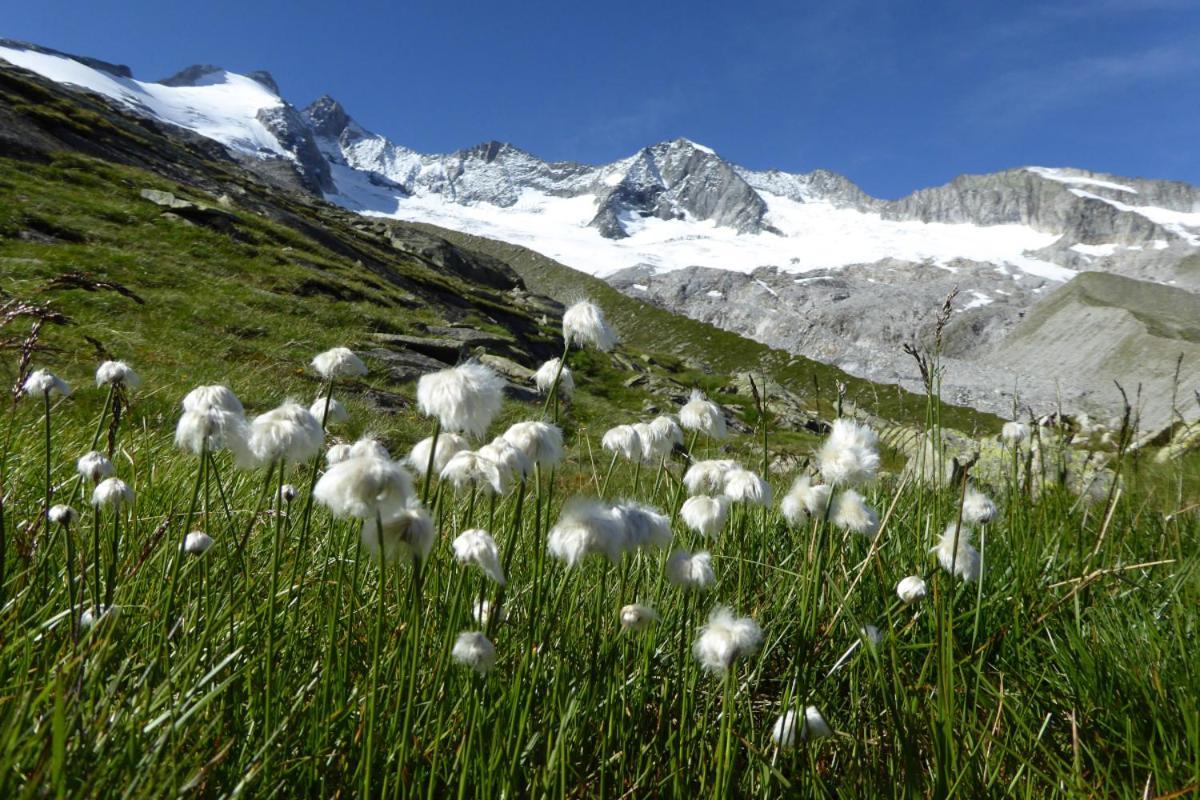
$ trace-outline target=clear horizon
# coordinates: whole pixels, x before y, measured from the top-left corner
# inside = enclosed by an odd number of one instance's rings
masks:
[[[1200,112],[1191,87],[1200,81],[1200,4],[1175,0],[957,4],[937,2],[901,12],[882,0],[801,9],[764,2],[706,8],[674,3],[575,8],[538,3],[507,10],[481,4],[397,9],[371,3],[346,3],[336,11],[310,3],[209,3],[207,15],[145,3],[96,3],[83,7],[53,0],[9,10],[0,35],[130,66],[140,80],[161,80],[194,63],[211,63],[242,74],[262,68],[274,75],[286,100],[300,107],[328,93],[364,127],[421,152],[449,152],[489,140],[503,140],[544,159],[606,164],[651,143],[683,137],[713,148],[728,160],[750,168],[805,172],[822,167],[846,176],[874,196],[894,198],[968,174],[1029,165],[1068,166],[1122,175],[1200,183],[1200,161],[1194,155]]]

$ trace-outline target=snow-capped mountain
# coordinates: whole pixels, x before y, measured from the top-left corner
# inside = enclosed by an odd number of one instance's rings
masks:
[[[244,161],[291,168],[301,187],[362,214],[425,222],[522,245],[609,282],[633,295],[873,379],[912,384],[916,374],[899,354],[952,288],[959,287],[945,385],[952,398],[1003,413],[1013,410],[1013,392],[1043,408],[1058,401],[1111,411],[1113,377],[1149,384],[1161,379],[1165,359],[1071,364],[1078,374],[1069,377],[1036,358],[1026,344],[1017,358],[1004,342],[1021,333],[1027,311],[1084,272],[1103,272],[1191,294],[1200,288],[1200,188],[1179,182],[1133,179],[1069,168],[1024,167],[986,175],[968,175],[895,201],[871,198],[846,178],[823,170],[799,174],[750,170],[728,162],[711,149],[683,138],[651,145],[608,165],[545,161],[507,143],[491,142],[443,155],[422,154],[361,127],[336,100],[324,96],[301,111],[285,101],[268,73],[237,74],[212,66],[193,66],[162,82],[137,81],[125,67],[0,39],[0,58],[49,78],[105,95],[128,109],[220,142]],[[1160,326],[1142,326],[1172,365],[1176,347],[1200,368],[1200,348],[1192,337],[1163,336]],[[1059,353],[1046,344],[1043,361],[1068,358],[1078,347]],[[1120,292],[1075,292],[1075,297],[1116,297]],[[1171,410],[1156,407],[1151,416],[1164,420]]]

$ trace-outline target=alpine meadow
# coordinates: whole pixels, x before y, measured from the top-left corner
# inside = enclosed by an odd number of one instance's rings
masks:
[[[301,112],[282,99],[272,77],[195,66],[164,82],[138,81],[121,65],[0,39],[0,732],[0,796],[15,798],[627,798],[684,797],[1185,798],[1200,791],[1200,314],[1200,188],[1043,167],[966,178],[898,201],[873,200],[837,174],[749,171],[688,140],[674,139],[603,167],[540,160],[497,142],[445,157],[421,155],[366,131],[328,97]],[[1037,368],[1028,398],[1008,379]],[[840,235],[859,248],[830,262]]]

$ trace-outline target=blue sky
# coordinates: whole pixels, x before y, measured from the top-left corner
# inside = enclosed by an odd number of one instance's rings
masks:
[[[1200,0],[966,0],[803,2],[521,2],[225,2],[9,0],[0,21],[0,35],[129,64],[140,79],[160,79],[191,63],[214,63],[235,71],[270,70],[291,102],[301,106],[325,92],[339,99],[362,125],[424,152],[444,152],[490,139],[508,140],[544,158],[603,163],[664,139],[687,136],[748,167],[803,171],[821,167],[845,174],[873,195],[895,197],[960,175],[1028,164],[1077,166],[1120,174],[1200,182]]]

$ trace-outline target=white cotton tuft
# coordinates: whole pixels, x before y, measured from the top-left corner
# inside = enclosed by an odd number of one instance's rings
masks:
[[[115,468],[106,455],[98,451],[92,451],[80,457],[76,465],[78,474],[85,479],[95,483],[112,476],[115,472]]]
[[[320,422],[323,418],[326,426],[342,424],[349,421],[349,413],[342,403],[333,397],[328,398],[328,408],[325,396],[319,396],[312,403],[309,408],[310,413]]]
[[[109,360],[102,363],[97,369],[95,377],[97,387],[107,385],[122,385],[129,389],[136,389],[141,385],[140,377],[126,362]]]
[[[830,520],[838,527],[873,540],[879,531],[879,519],[877,513],[867,505],[863,497],[856,491],[849,489],[835,493],[830,512]]]
[[[813,486],[808,475],[798,477],[781,503],[781,511],[786,520],[794,525],[803,523],[808,516],[818,520],[825,520],[830,504],[831,487],[823,484]]]
[[[585,299],[577,302],[567,309],[562,318],[563,336],[568,345],[575,344],[581,347],[592,346],[599,350],[607,352],[616,347],[618,336],[608,324],[601,309],[595,304]]]
[[[1012,445],[1019,445],[1028,441],[1030,437],[1030,430],[1028,425],[1015,421],[1005,422],[1002,428],[1001,435],[1001,439],[1006,443]]]
[[[829,435],[818,453],[819,469],[826,482],[835,486],[855,486],[874,480],[880,464],[877,435],[870,428],[848,419],[835,420]]]
[[[565,505],[555,525],[549,532],[547,545],[549,554],[571,566],[575,566],[588,555],[604,555],[614,562],[619,559],[625,545],[625,534],[623,522],[608,507],[597,501],[580,498],[574,498]]]
[[[860,629],[859,634],[862,641],[867,645],[872,648],[878,647],[883,641],[883,635],[879,628],[871,624],[867,624]]]
[[[336,347],[319,354],[313,358],[311,364],[314,370],[323,377],[327,379],[365,376],[368,371],[366,366],[360,358],[347,347]]]
[[[631,550],[668,547],[671,541],[672,534],[668,517],[647,506],[630,501],[615,504],[612,508],[612,513],[624,527],[624,550]]]
[[[244,408],[241,402],[230,389],[222,385],[199,386],[189,392],[183,399],[182,404],[184,411],[205,412],[214,409],[244,417]]]
[[[422,414],[436,418],[445,431],[466,434],[475,438],[482,437],[501,407],[505,381],[489,367],[476,361],[469,361],[458,366],[421,376],[417,388],[418,407]]]
[[[453,455],[439,475],[440,479],[450,483],[457,492],[468,486],[473,486],[484,491],[499,495],[507,492],[510,475],[508,470],[481,452],[463,450]]]
[[[973,486],[968,486],[965,495],[962,508],[964,522],[972,524],[982,524],[990,522],[995,517],[997,510],[992,500]]]
[[[715,538],[721,533],[727,522],[729,503],[729,499],[723,496],[714,497],[705,495],[697,495],[687,499],[683,504],[680,510],[680,517],[688,528],[706,537]]]
[[[285,503],[290,503],[297,497],[298,493],[297,487],[291,484],[285,484],[280,487],[279,492],[280,499]]]
[[[205,451],[215,453],[227,448],[235,454],[235,458],[240,464],[252,459],[249,448],[249,428],[244,418],[238,413],[215,407],[208,407],[191,410],[185,410],[178,421],[175,433],[175,443],[178,448],[191,454],[198,455]]]
[[[489,533],[481,529],[470,529],[462,533],[452,541],[452,548],[458,563],[466,565],[475,564],[482,572],[503,587],[506,582],[496,543]]]
[[[707,622],[693,646],[693,655],[704,669],[715,674],[723,674],[737,658],[746,656],[756,652],[761,644],[762,632],[758,624],[750,617],[735,617],[731,609],[717,606],[710,614]]]
[[[330,467],[317,482],[313,491],[313,499],[328,508],[335,517],[350,517],[373,521],[377,514],[382,515],[385,520],[405,508],[414,491],[411,476],[400,464],[384,459],[365,456],[339,462]]]
[[[114,619],[119,616],[120,611],[120,607],[116,606],[109,607],[102,604],[97,608],[89,608],[82,612],[79,621],[79,626],[81,631],[85,632],[89,631],[99,623],[107,619]]]
[[[619,425],[610,429],[603,435],[601,444],[604,449],[627,460],[635,463],[643,461],[645,456],[643,445],[643,440],[633,425]]]
[[[325,435],[319,420],[306,408],[294,402],[287,402],[282,405],[256,417],[249,425],[249,458],[239,458],[239,464],[244,467],[272,464],[278,461],[295,463],[308,461],[319,453],[323,444]]]
[[[439,475],[454,455],[470,448],[467,439],[459,435],[443,431],[437,438],[437,446],[433,461],[433,467],[434,473]],[[428,468],[430,455],[433,444],[433,437],[428,437],[415,444],[406,459],[406,463],[419,475],[423,476]]]
[[[332,466],[347,460],[351,457],[351,450],[352,446],[350,444],[340,443],[331,446],[326,453],[326,466]]]
[[[71,506],[63,504],[56,504],[49,509],[48,516],[50,522],[66,526],[73,524],[78,518],[78,513]]]
[[[677,550],[671,554],[666,563],[666,575],[670,583],[681,588],[703,591],[708,589],[715,581],[715,574],[712,567],[711,556],[708,552],[702,551],[692,554],[682,550]]]
[[[491,442],[479,448],[477,452],[480,456],[487,458],[499,465],[504,476],[504,485],[509,485],[515,480],[519,482],[529,476],[533,470],[533,463],[524,452],[502,437],[498,437]]]
[[[377,439],[365,437],[358,440],[351,445],[347,456],[351,458],[370,457],[385,460],[391,460],[389,450]]]
[[[720,460],[706,460],[694,462],[685,473],[683,479],[684,484],[690,494],[722,494],[725,488],[726,476],[730,471],[741,468],[735,461],[726,459]]]
[[[969,582],[979,581],[982,573],[982,563],[981,554],[971,545],[971,530],[964,525],[958,532],[957,550],[955,546],[955,523],[950,523],[942,534],[937,544],[931,551],[936,554],[943,569]]]
[[[482,676],[492,669],[496,660],[496,651],[492,642],[481,632],[462,632],[458,636],[452,649],[452,657],[458,663],[474,670]]]
[[[769,506],[772,499],[772,489],[768,483],[752,471],[741,468],[735,468],[726,473],[723,490],[723,494],[733,502],[743,502],[751,505],[764,506]]]
[[[925,580],[919,576],[913,575],[904,578],[897,584],[896,593],[899,599],[906,605],[910,605],[923,599],[927,596],[927,586]]]
[[[558,376],[558,396],[565,398],[570,398],[574,391],[575,385],[571,370],[564,365],[559,374],[559,367],[560,359],[556,357],[547,361],[540,366],[533,377],[538,392],[542,394],[549,394],[553,386],[556,374]]]
[[[64,397],[71,396],[72,388],[64,381],[45,369],[40,369],[29,374],[23,385],[23,394],[30,396],[44,397],[56,393]]]
[[[493,606],[487,599],[481,599],[474,603],[472,609],[472,615],[474,620],[481,626],[487,626],[491,620],[493,615]],[[508,615],[505,607],[501,606],[495,612],[495,618],[497,623],[503,623],[507,621]]]
[[[213,543],[213,539],[205,532],[194,531],[187,534],[181,547],[183,551],[189,554],[198,556],[203,554],[209,550]]]
[[[365,520],[361,535],[363,546],[373,558],[380,558],[381,554],[384,561],[395,562],[403,556],[423,562],[427,559],[436,538],[436,530],[429,512],[414,498],[410,498],[406,506],[381,515],[383,523],[382,536],[376,519],[372,517]],[[380,548],[382,538],[382,552]]]
[[[540,421],[527,421],[513,424],[503,435],[504,439],[523,453],[532,462],[544,468],[551,468],[560,463],[564,456],[562,431],[558,426]]]
[[[629,604],[622,607],[619,613],[620,625],[622,630],[637,632],[646,630],[659,620],[659,614],[651,607],[639,604]]]
[[[690,399],[680,410],[679,419],[682,428],[701,434],[713,439],[723,439],[726,435],[726,424],[723,412],[717,404],[707,399],[699,389],[693,389]]]
[[[97,508],[106,507],[112,507],[115,511],[119,511],[125,506],[132,503],[134,499],[134,491],[123,480],[116,478],[107,478],[99,483],[94,489],[92,497],[92,505]]]

